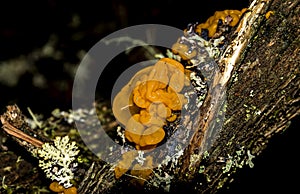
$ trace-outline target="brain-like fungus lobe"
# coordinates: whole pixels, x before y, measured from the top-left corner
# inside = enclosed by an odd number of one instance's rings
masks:
[[[180,112],[185,101],[185,96],[181,93],[183,88],[188,82],[184,72],[184,68],[181,63],[169,58],[162,58],[153,66],[147,67],[137,72],[132,78],[115,97],[113,103],[113,112],[119,123],[125,126],[125,136],[127,140],[135,144],[136,150],[153,148],[165,138],[165,133],[163,126],[170,122],[174,122],[177,118],[177,112]]]
[[[209,17],[206,21],[205,23],[198,24],[196,28],[196,32],[200,35],[204,29],[208,30],[208,37],[210,37],[210,38],[214,36],[216,32],[218,27],[222,25],[225,25],[233,27],[237,25],[239,21],[243,14],[244,13],[247,11],[247,8],[245,8],[240,11],[238,10],[230,10],[216,11],[213,16]]]

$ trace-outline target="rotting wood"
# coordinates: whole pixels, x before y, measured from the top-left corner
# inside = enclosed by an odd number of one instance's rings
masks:
[[[220,60],[220,65],[225,69],[214,78],[215,93],[207,98],[207,100],[201,108],[200,118],[206,118],[194,123],[193,128],[196,131],[190,144],[174,168],[161,167],[167,173],[163,177],[153,173],[152,178],[145,184],[146,191],[159,191],[186,192],[191,191],[201,193],[215,193],[226,184],[232,180],[232,175],[240,168],[253,165],[252,158],[262,153],[271,137],[287,128],[292,118],[300,114],[299,104],[300,100],[299,93],[300,78],[299,80],[299,29],[298,25],[299,7],[299,0],[294,1],[282,0],[254,0],[249,8],[253,11],[247,14],[241,24],[239,33]],[[78,193],[114,193],[126,190],[128,186],[125,179],[115,180],[113,167],[101,161],[94,161],[90,167],[78,188]],[[225,117],[221,132],[216,136],[210,132],[216,128],[221,127],[217,124],[211,126],[209,122],[218,118],[220,111]],[[203,149],[203,142],[216,138],[215,144],[208,150]],[[275,13],[266,19],[265,14],[270,10]],[[219,104],[225,96],[227,102]],[[2,116],[1,121],[5,125],[5,121]],[[157,182],[150,182],[155,178]],[[37,146],[41,143],[38,139]]]
[[[199,152],[199,143],[204,139],[209,139],[209,135],[204,137],[202,125],[209,127],[209,123],[202,121],[191,143],[172,174],[161,177],[161,186],[146,184],[148,190],[167,190],[177,192],[190,190],[200,193],[214,193],[232,179],[231,175],[240,168],[253,165],[252,159],[261,153],[267,145],[269,138],[287,127],[290,120],[300,113],[299,108],[299,87],[300,83],[299,76],[299,30],[296,18],[299,14],[299,1],[286,1],[276,0],[262,1],[257,0],[252,2],[249,13],[247,13],[241,25],[237,37],[228,48],[220,62],[224,68],[224,72],[215,77],[215,86],[220,85],[227,88],[226,94],[224,88],[219,88],[217,97],[221,98],[223,94],[227,96],[226,104],[220,104],[218,108],[213,108],[208,105],[202,106],[202,110],[210,110],[209,116],[202,111],[200,117],[207,117],[209,121],[215,119],[219,111],[226,111],[223,129],[218,136],[215,144],[206,152]],[[110,193],[110,189],[104,185],[96,190],[102,193]],[[265,14],[271,10],[274,14],[266,19]],[[114,172],[106,170],[105,174],[109,177]],[[207,99],[218,101],[215,95]],[[169,176],[175,176],[170,181]],[[113,180],[115,186],[118,182]],[[87,174],[87,179],[91,174]],[[186,184],[190,184],[187,189]]]

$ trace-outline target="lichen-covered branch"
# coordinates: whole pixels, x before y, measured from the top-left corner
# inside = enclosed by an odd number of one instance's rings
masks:
[[[277,133],[283,131],[289,126],[291,119],[300,114],[300,102],[299,87],[300,83],[299,56],[299,0],[253,0],[248,9],[219,12],[213,16],[215,20],[208,19],[206,24],[190,24],[184,33],[167,53],[168,61],[177,67],[189,76],[191,88],[185,88],[183,81],[177,83],[180,77],[171,78],[178,71],[171,71],[167,77],[162,77],[166,82],[162,90],[173,84],[174,88],[181,86],[179,90],[189,103],[179,108],[170,109],[169,114],[163,112],[165,107],[158,104],[150,106],[152,96],[150,92],[140,98],[147,106],[137,102],[129,104],[128,97],[139,96],[126,91],[127,99],[123,94],[117,99],[121,109],[136,106],[131,112],[146,116],[160,114],[154,111],[162,110],[160,115],[167,116],[167,122],[160,128],[163,135],[155,142],[151,139],[153,134],[144,134],[144,128],[149,127],[149,122],[138,123],[139,118],[128,124],[128,119],[121,114],[113,116],[120,122],[124,117],[125,128],[141,126],[143,130],[138,134],[126,134],[113,118],[110,108],[103,106],[107,115],[98,114],[99,117],[91,117],[97,110],[78,109],[67,112],[54,111],[52,119],[43,123],[38,130],[31,130],[17,106],[9,106],[9,110],[0,117],[3,130],[36,157],[43,160],[39,164],[49,178],[55,181],[49,186],[57,192],[86,193],[121,193],[133,191],[159,192],[160,191],[176,193],[186,192],[215,193],[233,180],[233,174],[241,168],[252,168],[256,163],[252,160],[263,152],[268,145],[268,141]],[[77,127],[82,125],[86,130],[81,135],[89,134],[88,142],[93,147],[107,142],[99,142],[101,135],[95,127],[98,118],[102,122],[107,133],[123,146],[121,150],[114,151],[113,146],[105,154],[119,162],[115,164],[106,163],[95,156],[102,155],[101,150],[94,155],[84,144],[75,129],[74,121],[79,121]],[[147,47],[148,58],[155,58],[156,51]],[[162,150],[152,157],[152,151],[158,144]],[[56,128],[61,137],[54,138],[53,131],[48,129]],[[76,144],[69,142],[72,133],[76,134]],[[40,136],[37,132],[49,134],[50,139]],[[152,68],[160,74],[163,66]],[[160,81],[152,82],[152,89],[158,86]],[[142,91],[148,89],[142,85],[136,88]],[[169,94],[163,94],[168,97],[172,91],[176,97],[175,92],[169,89]],[[122,41],[135,41],[125,37]],[[137,81],[144,81],[145,73],[142,69],[144,77]],[[175,102],[166,97],[165,101]],[[73,190],[66,191],[67,186]],[[178,67],[177,62],[183,64]],[[61,191],[55,190],[62,187]]]
[[[149,190],[180,192],[189,190],[201,193],[213,193],[232,180],[232,176],[239,168],[248,167],[254,167],[253,158],[262,153],[269,140],[274,134],[283,130],[288,126],[291,119],[300,114],[299,107],[299,31],[297,19],[299,12],[299,1],[261,0],[254,0],[246,13],[238,29],[237,35],[233,34],[233,40],[219,60],[219,65],[222,71],[217,73],[213,79],[212,91],[206,98],[200,109],[200,113],[196,113],[185,126],[193,131],[193,138],[188,147],[179,157],[162,164],[159,169],[154,169],[151,176],[144,185],[144,189]],[[81,186],[83,191],[91,191],[88,184],[100,186],[95,190],[110,192],[110,189],[104,189],[105,182],[103,177],[112,177],[113,173],[109,167],[98,180],[97,185],[91,173],[87,173],[85,181]],[[123,182],[128,179],[115,180],[110,178],[114,186],[129,186]],[[213,121],[224,118],[223,125]],[[214,144],[207,150],[206,146],[214,140]],[[213,131],[220,131],[217,135]],[[92,166],[90,172],[96,167]],[[181,132],[180,127],[176,131]],[[187,189],[186,184],[190,184]]]
[[[194,186],[196,190],[204,193],[209,192],[214,192],[224,184],[231,179],[231,175],[239,168],[247,164],[252,167],[251,158],[260,154],[268,144],[268,139],[272,137],[274,134],[283,130],[288,126],[291,119],[300,113],[299,108],[299,86],[300,82],[299,77],[299,29],[297,26],[297,15],[299,15],[299,3],[287,1],[275,1],[254,1],[252,10],[254,15],[246,17],[245,23],[252,22],[251,28],[246,29],[251,33],[246,33],[237,41],[242,41],[246,38],[248,48],[240,50],[237,55],[226,59],[226,51],[222,61],[225,63],[225,73],[230,67],[233,71],[228,75],[227,92],[226,117],[223,128],[216,143],[209,152],[209,158],[198,157],[199,162],[194,166],[183,169],[181,174],[188,174],[189,180],[197,180]],[[191,163],[193,154],[197,147],[194,142],[188,152],[189,160],[184,159],[184,162]],[[267,19],[264,14],[271,10],[274,11],[274,15]],[[238,44],[232,49],[233,53],[237,47],[242,45]],[[260,12],[255,13],[255,9],[260,9]],[[183,180],[184,176],[178,176]],[[253,17],[258,19],[252,21]]]

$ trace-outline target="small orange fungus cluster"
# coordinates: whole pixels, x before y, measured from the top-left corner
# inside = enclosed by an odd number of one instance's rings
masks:
[[[182,59],[184,60],[188,60],[193,58],[197,55],[197,51],[195,49],[191,50],[189,46],[185,44],[180,43],[180,41],[177,41],[177,42],[173,44],[172,48],[172,52],[175,54],[179,54]]]
[[[137,182],[137,184],[141,185],[145,184],[144,183],[152,173],[153,164],[153,160],[151,156],[147,156],[143,165],[142,165],[138,163],[134,165],[130,173],[133,176],[138,177]]]
[[[274,11],[269,11],[265,14],[265,18],[268,19],[270,18],[270,16],[275,14]]]
[[[245,8],[240,11],[238,10],[232,10],[216,11],[213,16],[209,17],[206,21],[205,23],[202,23],[198,25],[197,24],[196,31],[199,34],[201,34],[202,29],[207,29],[208,31],[208,35],[209,37],[213,37],[217,30],[219,20],[222,20],[223,24],[229,25],[229,26],[233,27],[237,25],[241,17],[247,10],[247,8]]]
[[[55,181],[51,183],[49,187],[51,191],[56,192],[59,194],[77,194],[77,188],[73,186],[74,187],[66,188],[61,185],[56,181]]]
[[[136,177],[137,179],[138,177],[137,182],[139,185],[143,185],[146,179],[151,175],[153,166],[153,160],[151,156],[147,156],[144,161],[143,164],[136,163],[132,168],[130,172],[131,175]],[[135,150],[124,153],[122,156],[122,159],[115,168],[115,176],[117,179],[121,177],[124,173],[128,171],[138,154],[137,151],[133,151]]]
[[[162,127],[168,122],[172,122],[176,120],[177,117],[174,111],[180,111],[185,101],[184,95],[180,93],[186,83],[186,79],[184,73],[184,68],[181,63],[169,58],[161,58],[154,66],[146,67],[135,74],[128,84],[124,86],[120,92],[116,96],[113,103],[113,113],[118,121],[125,126],[125,136],[128,141],[133,142],[138,150],[140,149],[153,148],[165,138],[165,132]]]
[[[115,168],[114,171],[115,169],[115,176],[117,179],[121,177],[123,174],[127,172],[130,167],[131,167],[132,163],[137,155],[138,154],[137,152],[133,150],[134,151],[129,151],[125,153],[122,155],[122,159]]]
[[[153,159],[150,155],[143,158],[143,162],[134,162],[138,157],[138,150],[144,150],[156,147],[165,137],[165,132],[163,127],[168,122],[174,122],[177,118],[175,111],[180,111],[186,100],[183,94],[180,93],[185,85],[190,84],[184,73],[184,68],[181,63],[169,58],[162,58],[153,66],[147,67],[137,72],[127,84],[122,89],[116,96],[113,102],[113,112],[116,118],[121,124],[125,126],[125,130],[124,134],[127,140],[133,143],[137,150],[128,151],[122,155],[122,158],[115,167],[115,177],[118,179],[131,168],[130,172],[131,176],[136,177],[135,184],[143,185],[152,172],[153,164]]]

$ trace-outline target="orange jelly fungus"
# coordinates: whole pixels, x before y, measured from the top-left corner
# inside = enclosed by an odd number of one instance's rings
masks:
[[[138,153],[134,150],[126,152],[122,156],[122,160],[120,161],[119,162],[114,169],[115,173],[115,177],[118,179],[125,173],[126,173],[131,166],[131,165]]]
[[[77,194],[77,188],[75,187],[71,187],[69,188],[68,188],[64,190],[64,194]]]
[[[77,188],[75,187],[65,188],[56,181],[55,181],[51,183],[49,187],[51,191],[56,192],[59,194],[77,194]]]
[[[188,45],[180,43],[178,40],[177,42],[173,44],[172,48],[172,52],[175,54],[179,54],[182,59],[184,60],[188,60],[193,58],[197,55],[197,51],[196,50],[192,50],[190,53],[189,49],[190,51],[190,47]]]
[[[145,180],[151,175],[153,166],[153,159],[151,156],[147,156],[144,161],[142,165],[138,163],[133,166],[130,172],[131,175],[140,178],[137,182],[141,185],[143,185]],[[115,172],[115,177],[118,179],[129,170],[133,162],[138,155],[138,152],[134,150],[126,152],[122,156],[122,160],[119,161],[114,170]]]
[[[243,13],[247,11],[247,8],[245,8],[240,11],[238,10],[232,10],[216,11],[213,16],[209,17],[206,21],[205,23],[202,23],[198,25],[197,24],[196,31],[199,34],[201,34],[202,29],[207,29],[209,32],[208,36],[211,37],[213,37],[217,30],[219,20],[222,20],[223,23],[227,24],[232,27],[236,26],[238,23],[240,19],[240,18],[243,14]],[[228,16],[230,16],[230,20],[229,18]]]
[[[274,11],[269,11],[265,14],[265,18],[268,19],[270,18],[270,16],[275,14]]]
[[[153,158],[151,156],[147,156],[143,165],[139,164],[135,164],[132,169],[130,173],[131,175],[140,178],[135,180],[139,185],[143,185],[144,183],[152,173],[153,163]]]
[[[58,192],[56,193],[62,192],[66,189],[65,188],[57,182],[55,181],[56,182],[52,182],[49,187],[51,191],[52,190],[54,192]]]
[[[195,32],[199,35],[203,34],[202,33],[203,28],[204,29],[208,30],[208,37],[213,38],[216,33],[218,28],[219,22],[219,20],[222,20],[223,24],[229,25],[229,26],[233,27],[237,25],[241,17],[247,10],[247,8],[245,8],[240,11],[238,10],[232,10],[216,11],[214,15],[207,19],[208,20],[204,23],[198,24],[195,28]],[[178,54],[183,60],[189,60],[197,56],[197,52],[195,49],[191,49],[189,45],[182,43],[180,37],[175,44],[172,45],[172,51],[174,54]],[[185,29],[184,31],[185,35],[187,33],[187,29]]]
[[[187,82],[184,73],[184,68],[181,63],[169,58],[162,58],[153,66],[144,68],[135,74],[128,84],[124,86],[120,92],[116,96],[113,102],[113,113],[118,121],[125,126],[125,137],[131,142],[135,143],[137,149],[143,149],[155,146],[164,139],[165,133],[162,127],[168,122],[172,122],[176,120],[177,117],[173,111],[180,111],[185,101],[183,94],[179,94]]]

